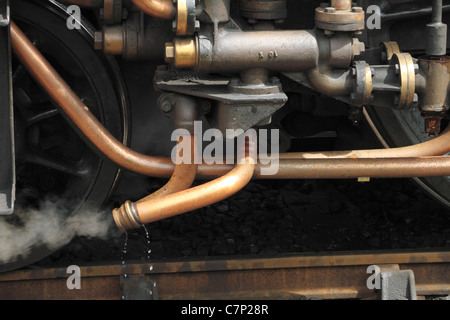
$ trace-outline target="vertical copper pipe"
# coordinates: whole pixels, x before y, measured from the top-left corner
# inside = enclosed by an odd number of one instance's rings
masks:
[[[196,187],[183,191],[160,198],[138,203],[126,202],[121,208],[113,210],[113,216],[117,226],[123,231],[127,229],[136,228],[142,225],[171,217],[207,206],[223,200],[231,196],[245,187],[252,178],[254,172],[256,160],[256,142],[254,138],[248,141],[245,157],[241,159],[233,170],[220,178]]]
[[[181,137],[178,146],[182,145],[182,139],[190,139],[191,150],[190,161],[189,163],[181,163],[176,165],[172,176],[168,183],[161,188],[155,192],[137,202],[138,203],[144,202],[171,194],[188,189],[192,185],[195,180],[197,173],[197,169],[198,165],[194,163],[194,155],[196,151],[195,144],[195,136],[188,137]],[[178,149],[177,157],[180,159],[183,159],[183,150]]]
[[[169,20],[173,20],[175,17],[177,9],[174,5],[172,0],[132,0],[133,4],[145,13],[151,16],[162,19]]]

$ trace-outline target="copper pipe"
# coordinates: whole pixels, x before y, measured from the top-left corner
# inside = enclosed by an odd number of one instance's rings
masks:
[[[347,179],[370,178],[410,178],[429,177],[450,176],[450,156],[441,156],[439,157],[390,158],[354,159],[350,158],[308,159],[279,159],[279,169],[277,173],[273,175],[266,175],[262,174],[262,169],[269,166],[259,163],[256,164],[253,179],[258,180],[287,180],[310,179]],[[200,165],[198,179],[210,179],[225,174],[231,170],[232,166],[224,164],[211,166]]]
[[[279,172],[275,176],[262,176],[260,169],[265,166],[257,165],[255,172],[255,178],[274,179],[347,179],[370,178],[409,178],[450,176],[450,156],[442,156],[440,157],[400,158],[364,159],[293,159],[284,159],[280,160]]]
[[[331,0],[331,7],[333,7],[337,9],[337,10],[341,10],[350,11],[352,7],[352,0]]]
[[[133,4],[141,10],[148,15],[158,18],[168,20],[174,20],[177,10],[174,5],[172,0],[132,0]]]
[[[191,153],[190,157],[191,161],[186,164],[184,162],[176,165],[172,176],[168,183],[161,188],[155,192],[137,202],[138,203],[144,202],[149,200],[158,198],[181,191],[187,189],[192,186],[197,174],[197,169],[198,165],[194,164],[194,155],[196,151],[195,144],[195,135],[190,137],[181,137],[178,143],[178,146],[182,145],[182,139],[190,139],[191,149],[190,147]],[[179,160],[183,159],[182,149],[178,149],[178,153],[177,156]]]
[[[134,203],[127,201],[123,206],[118,209],[113,210],[113,216],[117,226],[123,231],[127,229],[136,228],[142,225],[175,216],[180,214],[198,209],[221,201],[231,196],[246,186],[252,178],[254,172],[256,159],[256,139],[250,139],[247,144],[246,153],[245,157],[239,161],[235,168],[220,178],[196,187],[170,195],[160,198],[138,203]]]
[[[426,157],[445,155],[450,152],[450,126],[437,138],[418,144],[410,146],[396,148],[386,149],[360,150],[346,151],[341,151],[302,153],[295,153],[281,154],[279,159],[330,159],[359,158],[363,159],[376,158],[403,158]]]
[[[113,137],[91,113],[88,109],[15,24],[11,21],[11,42],[14,50],[29,71],[61,108],[95,146],[110,159],[121,167],[141,174],[159,177],[171,177],[175,166],[169,158],[148,156],[140,154],[124,146]],[[389,161],[383,160],[387,164],[400,164],[406,160],[401,158],[442,155],[450,152],[450,129],[437,138],[417,145],[396,149],[341,152],[306,153],[291,155],[281,155],[280,170],[275,176],[263,176],[259,174],[261,165],[257,165],[255,178],[263,179],[297,179],[306,176],[300,176],[301,171],[299,167],[307,165],[304,161],[283,158],[294,157],[298,159],[320,158],[324,160],[311,160],[308,164],[332,162],[330,158],[336,159],[333,163],[341,163],[346,166],[347,170],[352,170],[346,158],[393,158]],[[200,165],[198,169],[201,178],[222,176],[234,168],[228,165]],[[322,173],[313,177],[332,177],[332,172],[325,166]],[[354,159],[351,165],[358,164],[365,165],[369,159]],[[417,171],[416,177],[430,174],[424,167]],[[428,165],[438,158],[425,160],[424,165]],[[370,176],[369,172],[365,173],[359,170],[357,175]],[[449,172],[442,172],[445,177]],[[379,171],[383,171],[383,167],[379,167]],[[442,169],[443,163],[439,162]],[[336,161],[342,158],[342,162]],[[395,176],[399,176],[398,172]]]
[[[124,168],[145,175],[160,177],[170,177],[174,169],[174,165],[170,158],[148,156],[140,154],[123,145],[112,135],[103,126],[96,118],[51,65],[41,54],[26,36],[17,26],[14,22],[11,22],[11,44],[15,52],[30,73],[51,97],[56,103],[81,131],[86,137],[97,149],[115,163]]]
[[[71,4],[78,5],[82,7],[93,8],[100,8],[104,6],[104,0],[58,0],[58,2],[65,4]]]

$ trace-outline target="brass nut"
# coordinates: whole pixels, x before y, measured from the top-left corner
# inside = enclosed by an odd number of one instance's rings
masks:
[[[169,42],[165,44],[165,59],[166,63],[170,63],[172,64],[174,63],[175,55],[175,50],[174,46],[172,42]]]
[[[175,38],[173,42],[166,43],[165,52],[165,59],[166,63],[170,63],[179,68],[194,68],[197,64],[198,57],[197,46],[197,42],[196,38]]]

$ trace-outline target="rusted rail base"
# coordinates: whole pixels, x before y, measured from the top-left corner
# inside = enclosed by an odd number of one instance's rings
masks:
[[[137,279],[140,287],[147,281],[155,289],[154,296],[162,300],[205,300],[214,299],[218,300],[291,299],[377,299],[377,291],[367,288],[367,281],[370,276],[367,272],[369,266],[398,265],[401,270],[412,270],[414,274],[418,299],[428,296],[450,296],[450,252],[401,252],[399,253],[370,253],[322,255],[289,255],[266,258],[252,258],[224,260],[154,262],[150,265],[146,263],[130,263],[126,265],[128,279]],[[81,266],[80,289],[68,289],[67,281],[71,274],[67,272],[67,268],[31,269],[11,272],[0,275],[0,299],[44,300],[49,299],[111,300],[124,298],[123,269],[121,264],[95,266]]]

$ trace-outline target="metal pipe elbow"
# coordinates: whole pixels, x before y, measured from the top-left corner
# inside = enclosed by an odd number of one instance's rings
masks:
[[[308,74],[308,78],[310,83],[315,90],[325,95],[333,97],[349,95],[353,90],[353,79],[350,70],[332,69],[327,68],[321,69],[320,67],[316,67],[309,70]]]

